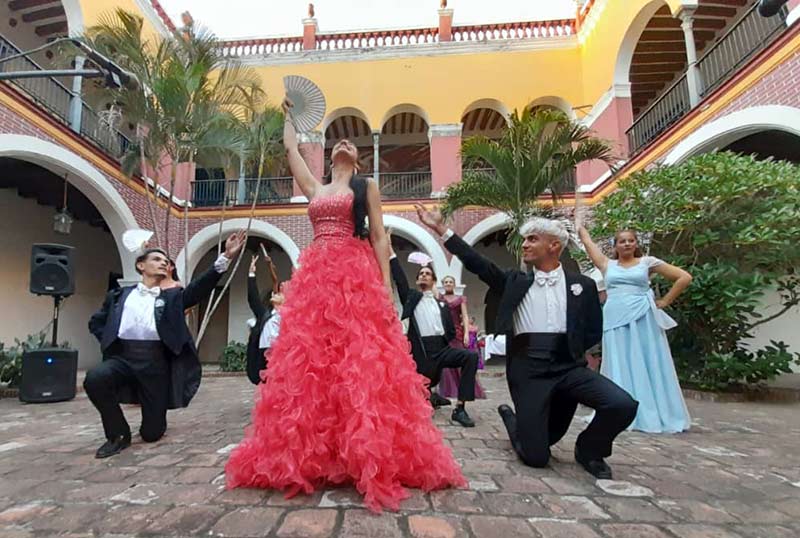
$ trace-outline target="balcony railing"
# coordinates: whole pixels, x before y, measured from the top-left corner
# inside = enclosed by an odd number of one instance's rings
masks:
[[[212,207],[221,206],[224,200],[226,205],[251,205],[255,197],[258,179],[247,178],[243,180],[236,179],[206,180],[195,181],[191,182],[191,199],[194,207]],[[293,193],[293,177],[274,177],[272,178],[262,178],[258,187],[258,205],[290,203]]]
[[[415,172],[379,173],[379,182],[382,199],[408,199],[429,198],[432,191],[432,171],[417,171]]]
[[[637,119],[627,133],[631,150],[635,151],[643,147],[681,118],[691,109],[688,81],[686,72],[674,83],[643,113]]]
[[[785,23],[789,10],[784,6],[778,15],[768,18],[761,17],[757,12],[757,2],[718,39],[716,43],[698,59],[697,66],[700,80],[698,89],[700,96],[706,96],[732,77],[745,63],[775,40],[786,27]],[[685,73],[653,102],[645,111],[641,113],[627,132],[631,152],[635,154],[691,110],[692,106],[690,100],[687,74]]]
[[[70,126],[71,110],[74,93],[56,79],[51,77],[19,79],[10,82],[40,106],[61,122]],[[103,125],[98,115],[85,102],[80,101],[82,107],[80,134],[115,158],[119,158],[130,143],[129,139],[115,129],[111,129]],[[0,71],[8,72],[17,71],[37,71],[44,70],[37,63],[25,57],[19,57],[0,64]],[[13,43],[0,36],[0,59],[21,52]]]

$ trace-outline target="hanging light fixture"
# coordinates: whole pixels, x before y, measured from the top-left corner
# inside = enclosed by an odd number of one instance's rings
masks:
[[[64,179],[63,204],[61,210],[57,212],[54,218],[53,228],[56,233],[66,235],[70,234],[73,221],[72,217],[68,211],[67,206],[67,188],[68,190],[67,174],[65,174]]]

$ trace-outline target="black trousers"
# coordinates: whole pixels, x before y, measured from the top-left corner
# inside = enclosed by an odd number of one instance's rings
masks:
[[[114,345],[111,356],[87,373],[84,383],[84,388],[89,398],[100,413],[106,437],[110,440],[123,436],[130,436],[130,427],[120,407],[120,392],[126,389],[134,391],[141,405],[142,418],[140,432],[142,439],[146,442],[154,442],[162,437],[167,427],[167,419],[170,368],[163,345],[160,341],[127,341],[119,340]]]
[[[587,459],[605,458],[611,455],[614,438],[635,419],[638,403],[629,394],[607,378],[583,366],[577,366],[562,371],[543,373],[541,361],[516,352],[507,364],[507,376],[512,399],[516,410],[516,418],[506,422],[510,439],[515,450],[526,465],[543,468],[550,459],[550,447],[559,441],[567,432],[579,403],[595,410],[595,417],[589,425],[577,438],[576,449]]]
[[[478,356],[477,352],[464,349],[458,349],[450,346],[444,337],[423,337],[422,341],[426,352],[437,365],[439,375],[444,368],[460,368],[460,379],[458,391],[458,401],[474,401],[476,378],[478,367]]]

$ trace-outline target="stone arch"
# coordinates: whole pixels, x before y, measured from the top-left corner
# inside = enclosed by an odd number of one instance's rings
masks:
[[[83,158],[61,146],[48,141],[26,135],[10,134],[0,134],[0,157],[14,158],[31,162],[49,170],[57,175],[68,174],[67,180],[91,201],[100,213],[108,226],[114,238],[120,257],[124,280],[138,281],[139,277],[135,271],[135,255],[131,253],[123,246],[122,235],[126,230],[140,227],[131,210],[120,194],[106,177]]]
[[[321,132],[324,133],[331,124],[337,119],[347,116],[353,116],[363,120],[365,122],[372,128],[372,124],[367,115],[359,109],[354,107],[341,107],[330,112],[325,118],[321,126]]]
[[[542,96],[530,102],[525,108],[532,109],[539,106],[552,107],[562,111],[572,120],[576,120],[577,118],[575,111],[572,105],[562,97],[554,96]]]
[[[68,36],[80,36],[84,31],[84,23],[80,0],[62,0],[61,2],[66,15],[68,28]]]
[[[614,76],[613,81],[614,85],[619,85],[626,86],[630,84],[629,75],[634,53],[641,36],[649,22],[656,12],[665,5],[670,5],[664,0],[652,0],[644,5],[628,26],[620,45],[617,55],[614,71]],[[671,11],[674,6],[670,6]]]
[[[670,151],[664,160],[665,165],[677,164],[694,155],[729,145],[737,140],[760,131],[774,129],[788,132],[800,137],[800,108],[777,105],[767,105],[752,107],[734,112],[707,123],[685,138]]]
[[[493,110],[497,112],[506,119],[507,123],[511,112],[507,105],[498,100],[490,98],[485,98],[474,101],[464,109],[461,115],[462,118],[471,112],[478,109],[484,108]]]
[[[420,246],[432,258],[435,272],[439,275],[447,274],[450,266],[447,261],[446,254],[438,242],[428,231],[418,224],[405,218],[389,214],[383,214],[384,226],[393,230],[393,233],[410,241]]]
[[[511,224],[511,220],[505,213],[495,213],[474,225],[462,238],[468,245],[473,246],[482,238],[490,234],[507,228]],[[463,264],[455,255],[451,260],[449,273],[456,278],[457,283],[461,283],[463,272]]]
[[[417,105],[407,103],[394,106],[385,113],[378,128],[381,130],[389,119],[398,114],[407,113],[411,113],[420,116],[430,127],[431,123],[430,118],[426,111]]]
[[[176,267],[183,282],[189,282],[196,267],[203,256],[209,251],[211,247],[217,244],[220,226],[216,223],[207,226],[193,235],[188,244],[181,251],[176,260]],[[280,229],[273,225],[263,221],[253,219],[250,228],[250,236],[259,236],[270,240],[277,244],[288,256],[293,266],[296,267],[300,253],[300,249],[290,236]],[[223,238],[233,231],[247,228],[248,218],[236,218],[223,221],[222,229]],[[188,276],[183,274],[186,266],[185,261],[188,251]]]

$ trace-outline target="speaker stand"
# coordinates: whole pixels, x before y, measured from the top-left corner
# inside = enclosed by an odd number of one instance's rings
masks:
[[[52,337],[52,347],[57,349],[58,345],[57,343],[58,329],[59,311],[61,302],[63,301],[63,297],[59,295],[53,296],[54,302],[53,326]]]

